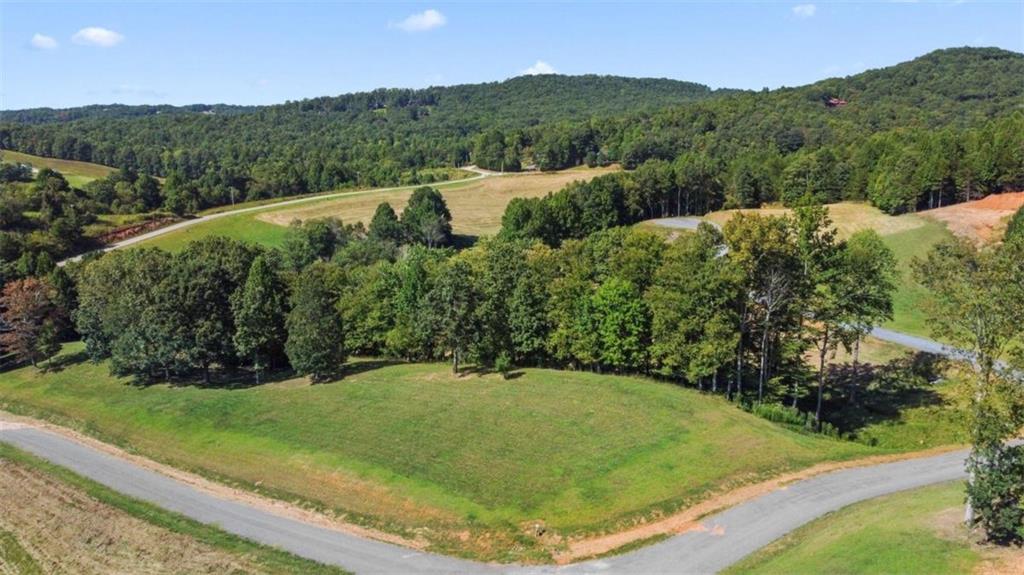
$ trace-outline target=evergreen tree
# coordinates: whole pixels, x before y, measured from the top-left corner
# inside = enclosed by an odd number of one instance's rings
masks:
[[[236,329],[233,340],[239,355],[252,357],[256,384],[260,384],[260,375],[264,367],[263,361],[267,359],[271,360],[282,353],[287,334],[285,328],[287,290],[277,271],[264,255],[260,255],[254,259],[245,282],[240,291],[236,293],[232,306]]]
[[[442,247],[450,245],[452,237],[451,226],[451,215],[441,193],[434,188],[426,186],[415,189],[401,217],[401,222],[408,240],[429,247]]]
[[[386,202],[383,202],[378,205],[368,228],[368,234],[371,239],[389,241],[397,245],[401,244],[403,240],[403,229],[398,217],[390,204]]]
[[[285,348],[289,361],[296,372],[301,375],[308,375],[315,382],[326,380],[340,369],[347,357],[343,327],[337,304],[338,270],[327,264],[317,263],[306,268],[295,278],[291,298],[291,308],[286,321],[287,337]]]

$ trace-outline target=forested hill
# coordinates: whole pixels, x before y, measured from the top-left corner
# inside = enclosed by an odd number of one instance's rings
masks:
[[[385,90],[259,107],[89,107],[70,110],[28,110],[4,113],[0,129],[0,146],[33,154],[94,162],[168,177],[161,199],[165,208],[192,211],[240,197],[257,198],[321,191],[351,184],[376,185],[430,181],[422,169],[471,163],[496,169],[516,170],[531,163],[546,169],[619,161],[631,168],[651,159],[672,161],[690,152],[709,160],[720,181],[733,185],[737,203],[748,204],[777,198],[781,170],[799,159],[809,172],[851,170],[821,198],[865,196],[870,172],[856,166],[869,167],[894,149],[907,149],[936,134],[954,130],[942,144],[957,147],[982,146],[1011,127],[985,127],[1021,109],[1024,96],[1024,55],[994,48],[959,48],[933,52],[910,62],[800,87],[757,92],[713,91],[702,85],[678,81],[592,76],[531,76],[495,83],[412,90]],[[886,209],[912,209],[916,197],[907,192]],[[892,136],[864,147],[868,139],[885,132]],[[989,130],[967,138],[966,130]]]
[[[315,98],[269,106],[197,105],[182,106],[158,105],[94,105],[65,109],[37,108],[2,112],[3,122],[40,124],[88,119],[119,119],[155,116],[264,114],[275,118],[304,114],[316,115],[324,123],[341,120],[354,123],[387,121],[392,123],[417,120],[475,131],[486,127],[517,128],[544,122],[585,119],[594,116],[620,115],[624,110],[651,110],[732,91],[724,90],[714,91],[705,85],[677,80],[590,75],[572,76],[551,74],[514,77],[505,81],[419,89],[381,88],[373,91]]]

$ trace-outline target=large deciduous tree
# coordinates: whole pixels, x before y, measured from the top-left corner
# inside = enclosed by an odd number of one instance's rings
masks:
[[[20,361],[28,361],[34,366],[58,352],[61,316],[62,312],[54,302],[52,288],[43,280],[36,278],[27,278],[22,280],[16,280],[6,284],[0,297],[0,318],[4,331],[0,332],[0,347],[12,354]]]
[[[925,259],[915,263],[915,276],[930,291],[930,301],[927,309],[933,332],[939,339],[950,341],[969,353],[959,361],[967,388],[964,394],[972,444],[968,465],[971,476],[968,486],[967,522],[982,524],[991,539],[999,541],[1024,541],[1024,449],[1006,443],[1024,428],[1024,355],[1018,346],[1024,338],[1024,241],[1009,241],[997,248],[980,249],[964,239],[938,244]]]

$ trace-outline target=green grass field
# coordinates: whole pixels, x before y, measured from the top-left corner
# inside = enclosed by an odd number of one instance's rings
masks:
[[[0,159],[9,162],[27,163],[38,169],[49,168],[59,172],[65,177],[72,186],[79,187],[93,180],[105,177],[116,169],[110,167],[92,163],[41,157],[8,150],[3,150],[0,154]]]
[[[928,575],[956,575],[970,573],[982,560],[982,554],[971,546],[958,520],[962,516],[963,484],[956,482],[903,492],[854,505],[815,521],[781,539],[726,571],[729,575],[787,574],[791,575],[828,573],[834,575],[877,574]]]
[[[204,524],[114,491],[100,484],[6,444],[0,442],[0,462],[16,465],[42,475],[86,496],[145,522],[161,530],[184,535],[200,543],[259,566],[259,572],[305,574],[344,575],[345,571],[301,558],[280,550],[255,543],[226,532],[214,526]],[[9,573],[3,567],[13,567],[13,573],[42,573],[34,558],[19,544],[16,534],[0,530],[0,572]],[[54,513],[77,513],[74,509],[58,509]],[[175,572],[174,565],[164,565],[168,572]],[[107,542],[99,542],[97,548],[103,547]],[[246,568],[238,573],[251,572]]]
[[[343,381],[310,386],[304,379],[234,390],[162,385],[139,387],[108,377],[106,365],[85,362],[73,344],[50,374],[27,368],[0,374],[0,402],[6,409],[53,419],[161,461],[288,500],[301,500],[344,513],[348,520],[428,541],[435,550],[494,560],[546,560],[559,543],[527,536],[525,526],[541,520],[555,535],[586,534],[618,529],[640,517],[684,508],[716,492],[826,460],[840,460],[883,452],[868,446],[793,432],[743,412],[719,398],[640,378],[532,369],[507,382],[496,375],[452,376],[446,364],[354,364]]]
[[[17,538],[13,533],[0,529],[0,568],[4,568],[5,573],[11,572],[17,575],[33,575],[42,574],[42,571],[34,559],[19,543]]]
[[[893,252],[898,262],[898,281],[893,303],[894,319],[885,324],[887,328],[924,337],[932,337],[923,305],[927,299],[927,292],[913,277],[912,261],[916,258],[924,258],[933,246],[944,240],[954,237],[944,225],[932,220],[921,218],[924,223],[918,228],[883,236],[883,240]]]

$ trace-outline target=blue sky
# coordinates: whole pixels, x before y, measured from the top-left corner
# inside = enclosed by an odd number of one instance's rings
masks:
[[[73,106],[94,103],[213,103],[262,104],[385,87],[417,87],[500,80],[533,70],[575,74],[593,73],[692,80],[716,87],[758,88],[796,85],[898,63],[941,47],[992,45],[1024,53],[1024,2],[700,3],[457,3],[227,2],[211,3],[123,2],[0,2],[0,109]]]

